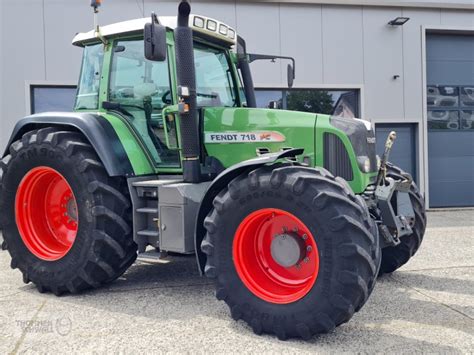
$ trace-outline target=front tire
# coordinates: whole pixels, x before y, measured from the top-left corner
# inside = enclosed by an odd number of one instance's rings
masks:
[[[207,258],[205,270],[206,276],[215,279],[217,298],[226,302],[234,319],[242,319],[250,325],[256,334],[266,333],[276,334],[279,339],[294,337],[309,339],[315,334],[327,332],[350,319],[366,302],[374,286],[380,262],[380,251],[377,230],[362,199],[355,196],[345,181],[334,177],[326,170],[296,166],[279,165],[258,169],[234,179],[214,200],[214,207],[204,222],[207,233],[201,247]]]
[[[0,161],[0,220],[6,247],[12,257],[11,267],[22,271],[24,283],[33,282],[40,292],[50,291],[57,295],[67,292],[76,293],[89,288],[95,288],[119,278],[135,260],[137,247],[132,238],[129,220],[130,206],[124,178],[110,178],[93,149],[79,133],[48,128],[26,133],[21,139],[10,146],[10,154]]]

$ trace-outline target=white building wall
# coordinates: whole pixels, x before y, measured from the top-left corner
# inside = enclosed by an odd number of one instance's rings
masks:
[[[294,87],[343,87],[352,86],[362,88],[363,115],[375,122],[418,122],[422,132],[423,99],[422,27],[452,26],[474,28],[474,10],[463,0],[457,2],[461,10],[445,9],[445,3],[439,9],[427,7],[427,1],[405,1],[407,7],[353,5],[349,6],[328,5],[323,1],[283,1],[279,3],[272,1],[249,2],[241,1],[203,1],[193,0],[193,12],[220,19],[235,27],[247,41],[249,51],[294,56],[297,61],[297,76]],[[70,84],[76,82],[80,68],[81,50],[69,44],[76,32],[90,30],[93,26],[92,12],[85,0],[30,0],[26,2],[14,0],[0,0],[0,23],[1,49],[0,64],[0,117],[0,150],[4,148],[15,122],[27,114],[26,82],[45,82]],[[104,2],[99,17],[101,25],[149,15],[152,10],[161,15],[176,15],[177,1],[164,0],[115,0]],[[253,63],[256,87],[284,87],[286,83],[286,63]],[[411,18],[403,27],[389,27],[386,22],[398,16],[406,16]],[[375,4],[372,0],[348,2],[354,4]],[[420,163],[423,167],[424,151],[420,152]],[[380,1],[379,5],[390,5],[390,1]],[[420,134],[420,147],[425,145]]]
[[[30,0],[28,4],[18,1],[7,0],[1,2],[2,8],[2,17],[0,23],[2,30],[2,36],[1,45],[3,49],[2,57],[3,61],[1,69],[3,79],[0,83],[3,100],[0,115],[1,119],[0,130],[1,147],[2,151],[5,146],[15,121],[25,116],[25,80],[45,80],[45,62],[43,20],[43,0]],[[18,26],[20,17],[22,26]]]

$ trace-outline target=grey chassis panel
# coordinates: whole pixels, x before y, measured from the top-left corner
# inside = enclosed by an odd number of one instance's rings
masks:
[[[175,252],[185,254],[195,253],[195,245],[194,241],[195,233],[195,221],[203,198],[211,182],[196,183],[188,183],[180,182],[160,185],[158,189],[160,230],[160,250]]]
[[[24,118],[17,122],[15,126],[6,149],[2,157],[8,154],[8,147],[15,141],[19,139],[27,132],[36,129],[55,126],[63,128],[66,130],[72,128],[82,133],[92,146],[104,165],[109,176],[132,176],[134,173],[132,166],[120,140],[112,126],[107,120],[100,116],[92,113],[62,112],[52,112],[32,115]]]
[[[199,272],[203,275],[206,258],[205,254],[201,250],[200,246],[205,234],[205,230],[203,224],[205,218],[211,209],[214,198],[222,189],[226,187],[229,182],[244,172],[253,170],[263,165],[271,164],[281,159],[295,157],[304,153],[304,149],[300,148],[295,148],[275,153],[271,153],[236,164],[230,167],[217,176],[207,190],[200,206],[195,225],[195,249]]]

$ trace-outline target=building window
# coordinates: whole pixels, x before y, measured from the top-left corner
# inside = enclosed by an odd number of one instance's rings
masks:
[[[30,85],[31,113],[54,112],[52,111],[61,112],[69,112],[73,110],[75,101],[76,91],[76,86],[60,85],[61,86],[55,85],[54,86],[48,85]]]
[[[262,108],[269,107],[276,107],[282,109],[333,115],[352,118],[360,116],[359,101],[359,90],[355,89],[346,90],[312,89],[291,89],[287,90],[265,89],[256,89],[256,94],[257,106]]]
[[[474,86],[452,86],[432,85],[427,88],[428,124],[429,130],[474,130]]]

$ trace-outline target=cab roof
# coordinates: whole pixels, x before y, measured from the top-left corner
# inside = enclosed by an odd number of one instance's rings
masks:
[[[229,46],[235,45],[237,39],[237,35],[235,29],[217,20],[203,16],[190,14],[189,19],[189,25],[197,34],[201,34],[212,38]],[[142,32],[146,23],[151,23],[151,17],[147,18],[142,18],[120,22],[104,26],[100,26],[100,37],[109,38],[117,35],[134,34],[138,34]],[[78,33],[73,39],[72,44],[78,46],[84,46],[89,43],[100,41],[99,37],[95,30],[83,33]],[[177,16],[158,16],[159,23],[172,30],[177,27]]]

